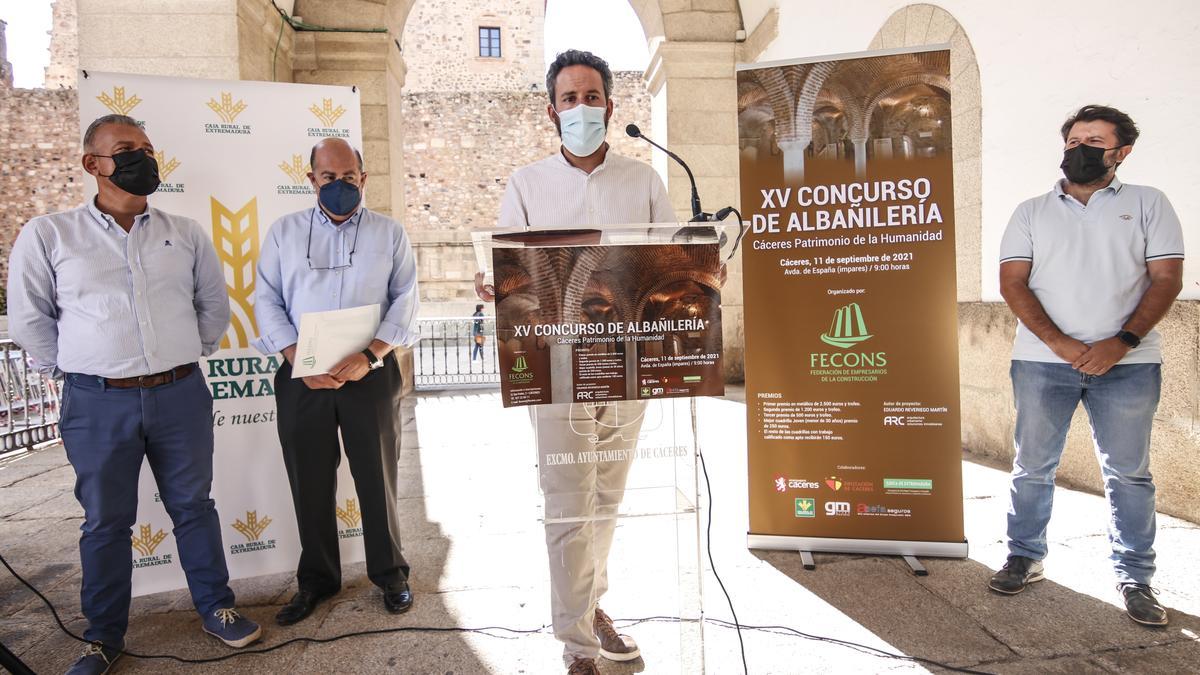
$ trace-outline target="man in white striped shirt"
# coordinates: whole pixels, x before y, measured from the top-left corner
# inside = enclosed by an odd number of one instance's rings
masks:
[[[612,448],[612,444],[637,439],[646,402],[628,401],[600,406],[553,404],[531,408],[538,448],[541,485],[545,496],[546,538],[550,565],[553,625],[556,637],[564,643],[564,661],[571,675],[597,674],[596,656],[622,662],[640,658],[640,650],[631,638],[617,633],[610,618],[597,605],[607,588],[607,560],[633,452],[628,459],[550,467],[544,456],[564,452],[580,453]],[[499,225],[503,228],[557,229],[607,224],[634,224],[677,221],[661,178],[648,164],[614,154],[604,140],[613,109],[611,72],[606,62],[590,53],[572,50],[559,54],[547,73],[548,114],[563,140],[559,153],[519,169],[511,176],[501,206]],[[495,290],[483,286],[479,274],[476,287],[481,298],[491,301]]]

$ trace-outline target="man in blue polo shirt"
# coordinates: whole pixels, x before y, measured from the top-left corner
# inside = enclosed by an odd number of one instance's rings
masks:
[[[1044,577],[1042,559],[1047,555],[1046,530],[1051,513],[1054,479],[1072,416],[1081,401],[1088,414],[1112,515],[1110,522],[1111,558],[1129,616],[1138,623],[1160,627],[1168,622],[1166,610],[1155,600],[1150,584],[1154,572],[1155,490],[1149,466],[1151,426],[1160,395],[1161,338],[1152,328],[1162,319],[1181,290],[1184,252],[1181,224],[1164,193],[1151,187],[1123,184],[1115,177],[1116,168],[1129,156],[1140,131],[1128,115],[1111,107],[1088,105],[1067,120],[1061,130],[1066,145],[1061,168],[1065,176],[1050,192],[1020,204],[1014,213],[1001,243],[1000,286],[1005,300],[1019,321],[1011,368],[1017,414],[1008,533],[1009,558],[1003,568],[990,579],[991,590],[1012,595]]]

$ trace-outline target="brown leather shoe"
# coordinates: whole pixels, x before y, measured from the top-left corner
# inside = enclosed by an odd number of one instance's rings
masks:
[[[635,660],[640,657],[640,650],[636,642],[631,637],[617,633],[612,620],[604,611],[596,607],[593,623],[593,631],[600,641],[600,655],[610,661],[623,662]]]
[[[578,657],[573,660],[567,671],[567,675],[600,675],[600,672],[596,664],[594,659],[590,659]]]

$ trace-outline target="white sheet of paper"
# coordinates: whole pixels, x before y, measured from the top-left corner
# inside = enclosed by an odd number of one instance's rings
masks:
[[[293,379],[315,375],[325,374],[345,357],[367,348],[373,339],[380,325],[380,306],[375,304],[346,309],[305,313],[301,317],[297,347],[292,375]]]

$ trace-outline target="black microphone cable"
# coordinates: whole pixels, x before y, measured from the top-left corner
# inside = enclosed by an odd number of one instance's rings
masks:
[[[521,636],[544,633],[550,628],[549,623],[534,629],[517,629],[500,626],[486,626],[477,628],[404,626],[351,632],[326,638],[298,637],[267,647],[249,650],[241,650],[215,657],[201,658],[185,658],[170,654],[143,654],[122,649],[115,651],[132,658],[147,660],[169,660],[186,664],[199,664],[214,663],[247,656],[266,654],[296,643],[326,644],[348,638],[400,633],[471,633],[501,639],[517,639]],[[970,675],[995,675],[988,672],[957,667],[930,659],[895,653],[850,641],[810,634],[786,626],[772,625],[763,626],[741,625],[719,619],[703,618],[704,623],[724,628],[735,628],[739,631],[748,630],[795,637],[844,647],[866,654],[883,658],[931,665],[953,672],[966,673]],[[94,644],[73,632],[66,626],[52,602],[27,580],[17,573],[1,553],[0,562],[15,579],[36,595],[49,610],[60,631],[82,644]],[[669,616],[655,616],[636,619],[613,619],[625,626],[654,622],[677,623],[695,623],[700,620]]]

